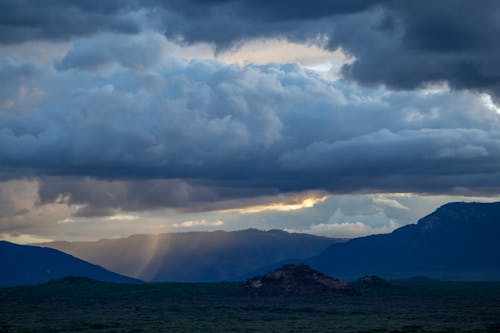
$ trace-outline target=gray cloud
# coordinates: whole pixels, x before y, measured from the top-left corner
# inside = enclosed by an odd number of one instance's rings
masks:
[[[369,191],[450,193],[496,193],[499,188],[498,165],[500,154],[499,113],[479,95],[465,92],[439,91],[392,92],[382,89],[367,89],[342,81],[331,82],[296,65],[234,66],[208,60],[187,60],[160,57],[163,48],[157,47],[146,66],[133,64],[137,54],[132,49],[130,59],[124,50],[108,71],[95,71],[94,67],[73,63],[74,70],[32,69],[30,79],[22,82],[22,90],[36,92],[36,98],[24,94],[0,115],[0,158],[4,176],[56,176],[87,177],[106,180],[131,180],[124,190],[119,183],[95,184],[86,180],[68,189],[58,184],[50,191],[47,186],[42,192],[48,202],[61,193],[69,193],[73,203],[90,206],[79,212],[83,215],[101,215],[117,208],[138,209],[164,207],[182,208],[191,205],[212,209],[206,202],[317,189],[340,193]],[[60,63],[76,54],[94,52],[97,56],[88,59],[99,59],[102,49],[91,44],[102,45],[104,36],[74,44]],[[94,187],[102,194],[107,186],[114,199],[98,196],[93,201],[78,193],[91,192]],[[120,49],[123,41],[119,38],[105,37],[110,50]],[[158,42],[155,34],[141,36],[141,43]],[[17,62],[13,68],[24,68],[29,65]],[[95,66],[110,66],[107,59]]]
[[[66,204],[79,207],[73,215],[79,217],[111,216],[120,211],[134,212],[153,209],[172,208],[179,212],[191,212],[227,209],[259,203],[266,199],[261,197],[265,194],[276,194],[276,191],[268,190],[257,191],[250,188],[239,188],[223,187],[216,184],[209,185],[193,181],[178,179],[135,179],[107,180],[91,178],[71,177],[45,177],[39,180],[38,194],[41,204],[49,204],[57,201],[61,196],[66,198]]]
[[[451,87],[459,89],[471,89],[487,92],[498,98],[500,91],[500,48],[495,38],[500,31],[497,14],[500,9],[500,4],[496,1],[483,1],[480,6],[469,1],[451,0],[423,4],[416,1],[396,1],[388,3],[380,14],[354,16],[339,24],[337,34],[332,34],[331,47],[341,46],[356,56],[357,61],[344,67],[344,76],[365,84],[383,84],[393,89],[414,89],[433,82],[447,82]]]
[[[90,0],[76,1],[52,0],[43,2],[31,0],[2,0],[0,4],[0,43],[6,44],[23,42],[37,39],[50,40],[56,39],[60,40],[64,39],[68,40],[74,37],[90,35],[102,31],[134,33],[139,31],[139,26],[131,12],[131,4],[126,1],[98,1]]]
[[[0,233],[7,232],[34,229],[42,229],[57,225],[57,222],[67,217],[72,213],[72,209],[67,204],[64,197],[58,195],[53,201],[42,204],[40,201],[38,181],[31,179],[26,180],[15,180],[5,181],[0,183]]]
[[[0,232],[58,227],[57,222],[69,217],[85,220],[125,212],[143,212],[168,208],[193,216],[188,219],[203,220],[199,212],[213,211],[206,221],[219,221],[218,210],[296,199],[306,191],[337,193],[409,192],[478,195],[494,195],[500,192],[500,114],[485,92],[497,102],[500,91],[500,48],[495,40],[500,30],[497,1],[486,0],[479,5],[463,0],[449,0],[424,4],[414,1],[333,1],[288,2],[286,8],[278,1],[217,0],[211,1],[61,1],[0,1],[0,43],[5,51],[0,56]],[[332,82],[295,64],[235,66],[209,60],[185,60],[169,56],[173,44],[213,43],[218,50],[229,50],[255,38],[279,38],[301,43],[314,43],[330,50],[340,48],[354,59],[342,68],[343,79]],[[314,211],[286,213],[263,212],[260,217],[235,215],[224,227],[235,228],[236,220],[262,227],[286,227],[314,232],[357,232],[392,228],[389,220],[412,222],[407,212],[389,199],[383,211],[364,196],[363,203],[321,206]],[[450,89],[433,90],[428,85],[437,83]],[[39,47],[37,40],[51,41]],[[25,57],[35,47],[37,52]]]
[[[344,66],[344,76],[365,84],[382,84],[394,89],[414,89],[429,83],[447,81],[452,88],[485,91],[495,96],[500,95],[500,50],[496,37],[500,31],[500,26],[497,13],[500,9],[500,4],[494,0],[483,1],[480,6],[467,0],[449,0],[423,4],[419,1],[356,1],[350,2],[338,1],[330,2],[318,1],[308,2],[307,6],[295,1],[285,7],[279,2],[251,2],[243,1],[207,2],[202,6],[195,2],[180,6],[167,7],[168,11],[164,13],[165,32],[168,37],[180,36],[188,42],[210,41],[223,48],[248,38],[267,37],[282,37],[298,41],[316,40],[320,35],[328,38],[327,46],[332,49],[341,48],[354,56],[356,60],[352,64]],[[195,8],[208,14],[200,15]]]
[[[449,0],[423,4],[418,1],[363,0],[349,1],[309,1],[306,5],[299,1],[287,2],[285,7],[281,1],[250,1],[244,0],[218,1],[137,1],[133,0],[100,2],[92,0],[72,2],[57,0],[42,3],[32,0],[17,1],[7,0],[0,3],[0,43],[12,43],[41,39],[68,39],[105,32],[137,33],[144,29],[156,29],[172,39],[179,39],[185,43],[208,42],[215,43],[219,49],[229,48],[248,39],[276,37],[303,42],[318,42],[332,49],[341,48],[354,56],[356,60],[351,64],[344,67],[343,76],[364,84],[382,84],[394,89],[414,89],[429,83],[447,81],[451,87],[459,89],[471,89],[490,93],[497,99],[500,93],[500,50],[496,37],[500,31],[497,14],[500,4],[494,0],[481,1],[481,6],[466,0]],[[84,66],[83,62],[104,61],[86,56],[77,60],[78,54],[71,55],[60,65],[65,68],[75,61]],[[119,58],[111,49],[111,56]]]
[[[149,33],[135,36],[111,34],[102,34],[90,39],[82,39],[78,41],[63,58],[56,61],[56,68],[60,70],[76,69],[85,70],[93,70],[102,69],[114,64],[133,69],[142,69],[147,68],[157,63],[162,55],[166,55],[172,47],[166,40],[157,34]]]

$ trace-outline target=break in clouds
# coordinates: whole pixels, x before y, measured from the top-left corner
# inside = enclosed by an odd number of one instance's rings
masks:
[[[495,41],[497,2],[485,1],[480,7],[468,1],[444,1],[424,7],[413,1],[311,1],[305,11],[301,3],[289,2],[285,9],[279,1],[116,1],[42,2],[25,0],[0,3],[0,175],[2,179],[0,233],[53,226],[64,219],[105,217],[117,214],[169,209],[188,214],[222,211],[279,201],[291,205],[304,202],[304,192],[316,199],[333,194],[410,192],[424,194],[494,196],[500,191],[500,115],[497,105],[500,83],[499,46]],[[268,64],[242,66],[222,61],[218,55],[238,53],[249,40],[277,39],[342,52],[344,59],[337,73],[324,74],[297,63],[276,63],[270,54]],[[275,220],[264,226],[326,234],[334,232],[349,220],[347,235],[366,232],[367,222],[360,218],[349,219],[330,206],[329,214],[310,222],[282,224]],[[389,230],[394,220],[378,212],[371,214],[373,221],[386,221],[372,228],[379,231]],[[196,45],[212,45],[216,53],[197,55]],[[209,220],[183,225],[212,225]],[[464,20],[461,13],[470,13],[470,19]],[[189,49],[189,59],[181,55]]]

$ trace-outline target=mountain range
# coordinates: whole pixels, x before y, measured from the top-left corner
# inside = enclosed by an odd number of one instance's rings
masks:
[[[182,282],[241,281],[255,275],[264,273],[288,263],[304,263],[321,272],[345,280],[351,280],[364,275],[377,275],[387,279],[407,278],[415,276],[452,280],[500,280],[500,203],[448,203],[414,224],[406,225],[389,233],[356,238],[350,240],[334,239],[305,234],[291,233],[279,230],[263,231],[256,230],[173,233],[154,235],[135,235],[120,239],[107,239],[90,242],[52,242],[38,245],[50,248],[18,245],[2,241],[0,245],[0,285],[31,284],[65,276],[83,276],[105,281],[126,282],[136,282],[128,276],[146,281],[175,281]]]
[[[307,234],[291,233],[279,230],[262,231],[254,229],[237,231],[192,232],[182,233],[168,233],[156,235],[134,235],[127,238],[115,239],[106,239],[93,242],[52,242],[39,245],[57,249],[102,266],[112,271],[146,281],[167,281],[200,282],[240,280],[247,278],[257,269],[274,265],[284,261],[304,260],[320,253],[330,245],[343,240],[315,236]]]
[[[55,279],[71,276],[77,276],[86,277],[101,281],[125,283],[136,283],[140,281],[111,272],[99,266],[84,261],[62,252],[54,249],[25,245],[20,245],[0,240],[0,285],[15,285],[36,284]]]
[[[457,203],[444,204],[434,212],[419,220],[417,224],[406,225],[388,234],[373,235],[353,239],[341,244],[333,244],[322,253],[304,261],[319,271],[344,279],[352,279],[361,275],[372,274],[394,279],[415,276],[425,276],[433,278],[455,280],[500,280],[500,203]]]

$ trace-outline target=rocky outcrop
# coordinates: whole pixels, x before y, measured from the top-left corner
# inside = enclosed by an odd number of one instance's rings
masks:
[[[352,285],[356,290],[376,289],[387,288],[391,286],[389,282],[375,275],[368,275],[360,278],[353,282]]]
[[[345,295],[353,295],[357,293],[350,284],[328,276],[305,265],[297,265],[289,264],[267,274],[255,277],[246,281],[241,290],[244,294],[258,296],[314,296],[342,294]]]

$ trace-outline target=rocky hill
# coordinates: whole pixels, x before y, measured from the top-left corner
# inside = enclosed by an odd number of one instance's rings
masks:
[[[255,277],[246,281],[241,290],[243,294],[255,296],[311,296],[334,295],[353,295],[357,293],[350,284],[328,276],[305,265],[299,265],[289,264],[264,275]]]

